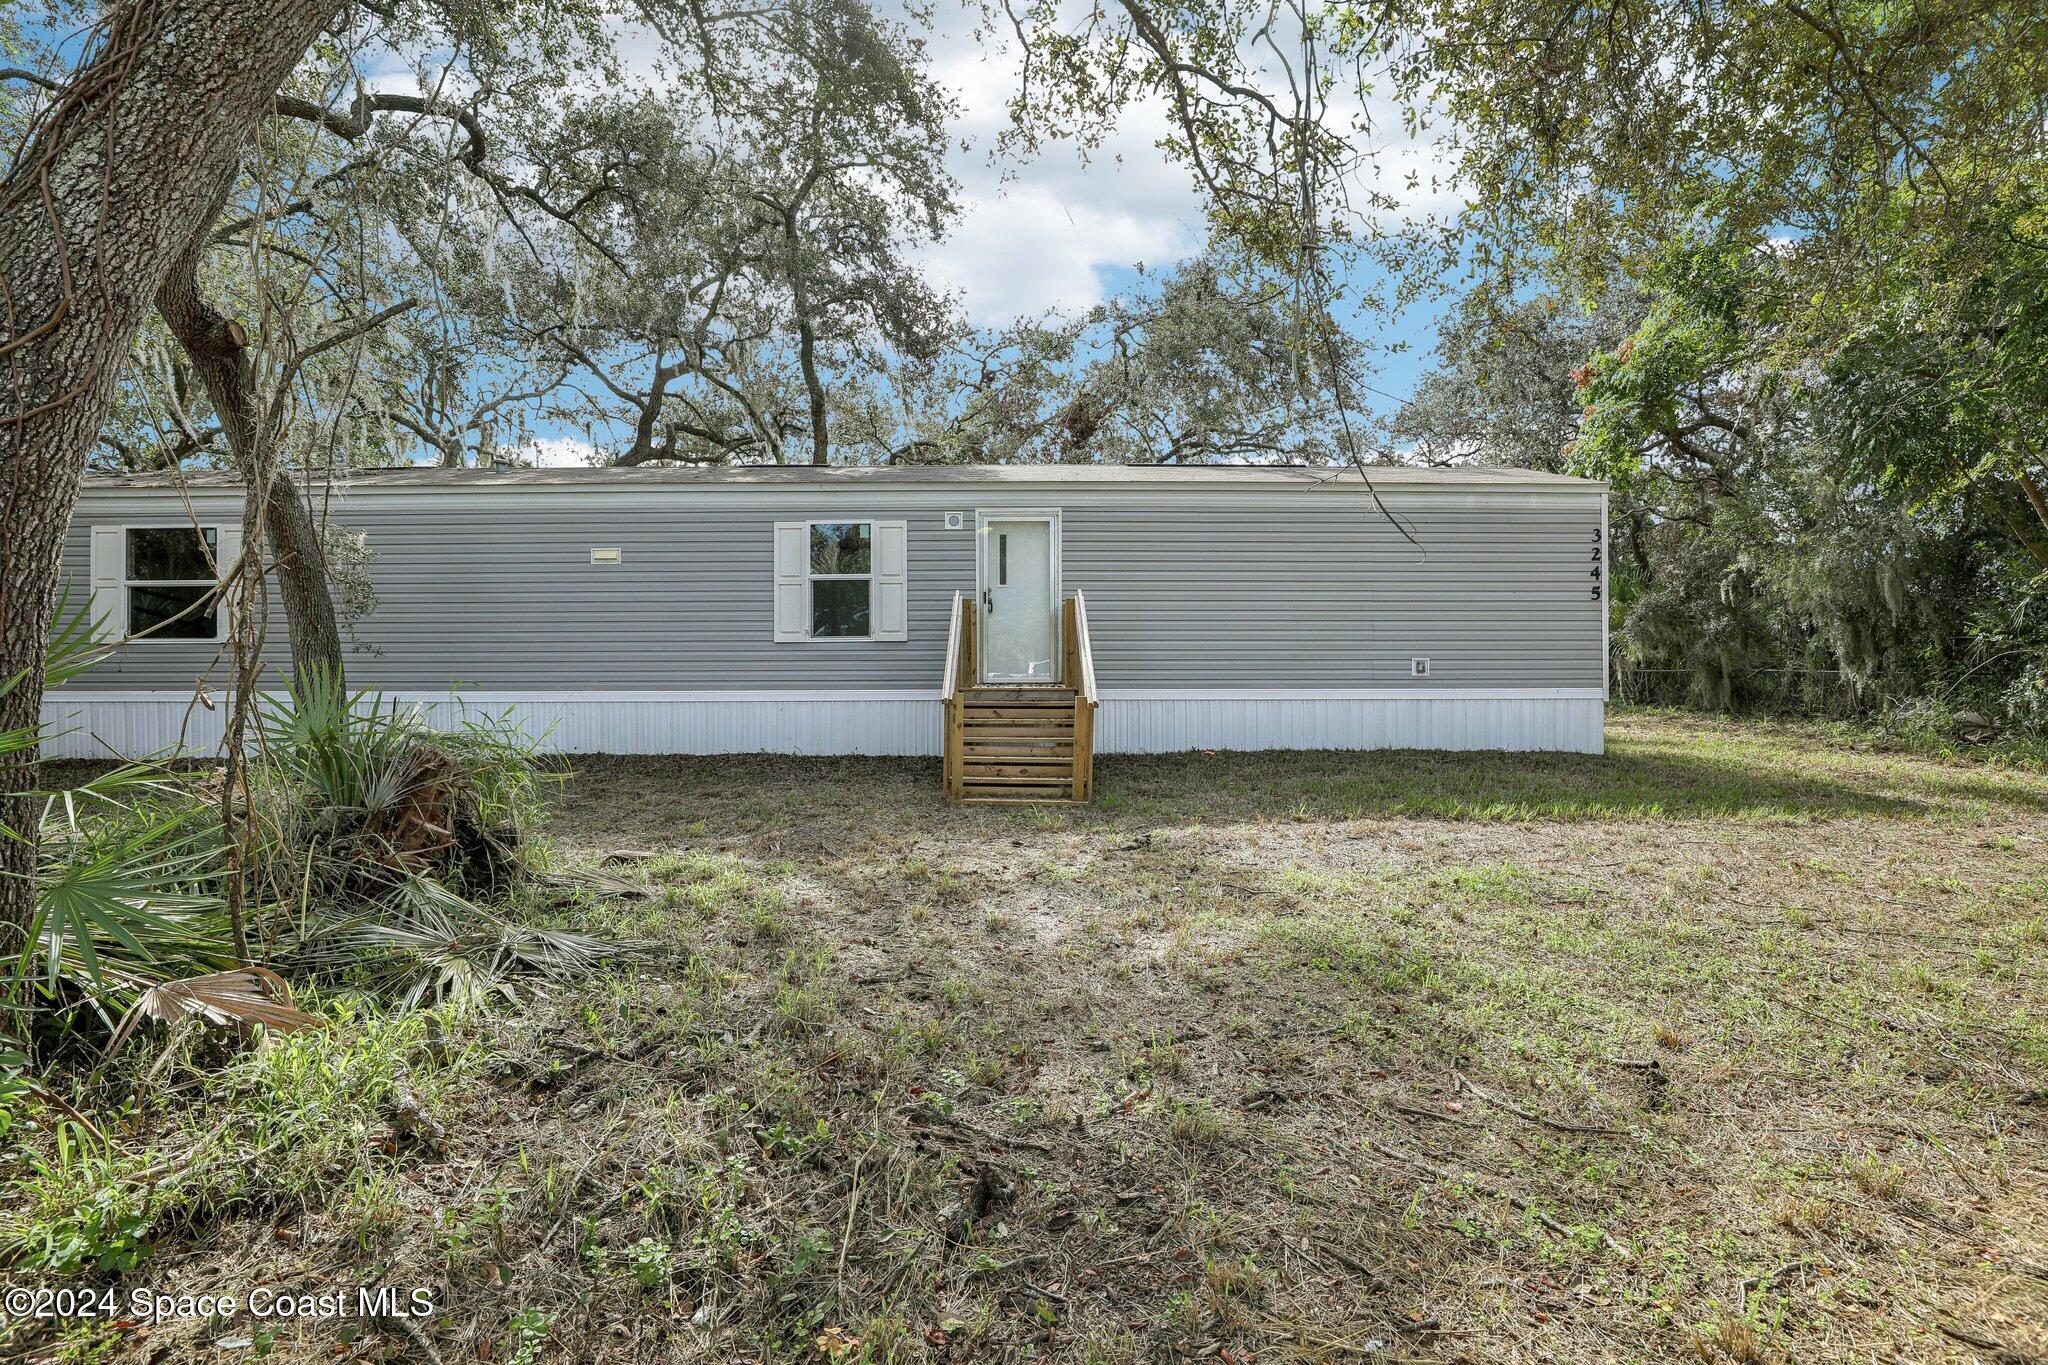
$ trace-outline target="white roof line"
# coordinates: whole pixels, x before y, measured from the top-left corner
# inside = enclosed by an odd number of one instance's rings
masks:
[[[1593,490],[1605,487],[1603,482],[1529,470],[1488,466],[1370,466],[1364,477],[1351,466],[940,465],[936,466],[726,466],[706,469],[652,466],[485,469],[447,469],[413,466],[353,471],[337,475],[336,484],[351,491],[507,490],[517,488],[577,489],[783,487],[862,485],[895,487],[1052,486],[1140,486],[1184,488],[1314,488],[1419,487],[1501,487]],[[88,475],[83,486],[89,491],[168,488],[221,489],[241,487],[233,475],[215,471],[160,471],[135,475]]]

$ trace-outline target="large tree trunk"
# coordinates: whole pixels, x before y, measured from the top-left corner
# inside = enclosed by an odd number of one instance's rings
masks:
[[[344,676],[343,652],[322,537],[300,488],[287,471],[277,467],[268,473],[264,528],[287,621],[293,670],[304,675],[311,667],[327,670],[338,683]]]
[[[23,675],[23,682],[0,698],[0,729],[35,725],[40,713],[40,675],[57,583],[59,554],[88,452],[107,416],[117,374],[166,274],[213,211],[260,114],[321,29],[340,10],[340,0],[159,0],[150,5],[122,4],[108,14],[105,30],[0,183],[0,580],[0,677]],[[23,792],[35,782],[33,763],[6,768],[0,806],[12,837],[0,838],[0,948],[13,951],[33,909],[34,808]]]
[[[807,392],[812,440],[812,462],[816,467],[829,464],[829,441],[826,396],[817,368],[815,327],[806,316],[799,315],[799,358]],[[805,306],[799,296],[799,308]]]
[[[800,367],[807,393],[811,432],[813,466],[826,466],[829,462],[829,446],[827,400],[817,364],[817,338],[801,255],[795,208],[793,204],[784,217],[784,233],[792,293],[792,305],[798,329]]]
[[[261,510],[264,537],[244,544],[269,544],[287,620],[294,671],[321,669],[343,677],[343,656],[321,535],[295,482],[278,464],[278,413],[266,408],[250,375],[244,330],[212,306],[200,292],[198,270],[212,233],[215,211],[194,234],[157,291],[158,313],[189,356],[221,423],[233,463],[246,482],[253,510]]]

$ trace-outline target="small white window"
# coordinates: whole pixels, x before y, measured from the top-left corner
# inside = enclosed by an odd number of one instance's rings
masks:
[[[820,520],[776,524],[775,639],[782,642],[813,640],[902,640],[906,638],[905,563],[906,523],[899,521]]]
[[[125,527],[120,548],[119,581],[122,608],[113,617],[127,636],[152,640],[215,641],[223,638],[224,617],[219,607],[217,574],[222,540],[218,526]]]
[[[810,523],[808,536],[809,632],[811,638],[872,638],[873,632],[874,564],[874,528],[871,522],[845,522],[837,523]]]

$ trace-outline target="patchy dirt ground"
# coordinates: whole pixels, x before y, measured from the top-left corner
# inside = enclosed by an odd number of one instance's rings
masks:
[[[311,1196],[216,1211],[123,1280],[194,1291],[255,1283],[432,1285],[441,1307],[418,1324],[216,1321],[69,1337],[62,1350],[153,1360],[276,1359],[1114,1361],[2033,1361],[2048,1358],[2048,777],[1843,748],[1820,731],[1631,713],[1610,723],[1608,756],[1305,755],[1102,759],[1094,809],[952,807],[928,762],[584,759],[560,797],[553,858],[583,888],[543,913],[647,942],[644,960],[518,1014],[462,1012],[404,1043],[418,1096],[449,1130],[444,1144],[367,1134]]]

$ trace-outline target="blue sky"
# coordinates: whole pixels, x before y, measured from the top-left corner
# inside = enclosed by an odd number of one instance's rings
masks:
[[[994,325],[1051,308],[1082,309],[1139,281],[1134,265],[1141,261],[1156,271],[1196,252],[1201,244],[1201,203],[1187,170],[1168,161],[1155,145],[1167,126],[1163,105],[1128,109],[1115,136],[1085,162],[1069,144],[1050,144],[1032,161],[993,160],[990,151],[1007,120],[1006,103],[1016,85],[1013,55],[983,46],[967,28],[965,17],[941,8],[931,40],[934,74],[960,101],[958,130],[967,145],[952,157],[964,212],[950,237],[928,252],[928,265],[937,282],[956,291],[971,323]],[[1377,394],[1368,395],[1377,416],[1390,413],[1427,369],[1444,300],[1416,304],[1396,315],[1353,314],[1354,331],[1378,345]],[[1372,170],[1385,185],[1404,185],[1412,172],[1423,187],[1406,195],[1403,208],[1417,216],[1451,211],[1458,201],[1439,187],[1445,171],[1442,157],[1427,138],[1383,138]],[[1385,282],[1377,267],[1366,263],[1351,283],[1353,297],[1372,297]],[[1376,123],[1397,128],[1389,112]]]
[[[956,294],[970,324],[992,327],[1052,309],[1079,311],[1140,283],[1140,261],[1155,274],[1198,252],[1202,244],[1202,204],[1188,172],[1156,149],[1168,125],[1163,104],[1142,105],[1126,110],[1115,134],[1085,159],[1070,144],[1052,143],[1028,161],[993,156],[1018,79],[1014,53],[986,46],[973,30],[977,15],[965,4],[936,6],[928,44],[934,75],[959,101],[951,170],[959,183],[962,213],[947,237],[924,252],[926,270],[936,284]],[[1445,301],[1436,298],[1389,316],[1355,312],[1349,320],[1356,334],[1376,344],[1374,392],[1363,396],[1375,416],[1388,416],[1426,370]],[[1456,198],[1436,187],[1445,173],[1442,159],[1428,139],[1379,138],[1380,151],[1369,172],[1391,186],[1418,175],[1424,188],[1408,194],[1405,209],[1417,216],[1455,209]],[[1352,297],[1372,298],[1386,281],[1368,262],[1350,282]],[[412,88],[412,74],[395,63],[372,80]],[[28,33],[63,48],[74,35],[54,35],[38,23]],[[567,430],[555,457],[572,456]],[[1399,123],[1388,110],[1377,125],[1395,129]]]

